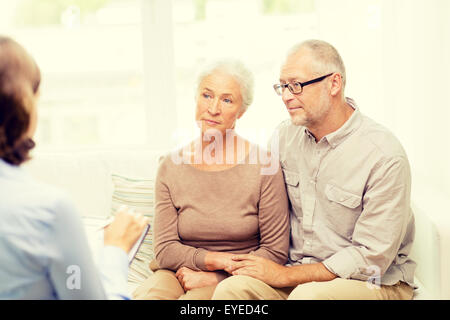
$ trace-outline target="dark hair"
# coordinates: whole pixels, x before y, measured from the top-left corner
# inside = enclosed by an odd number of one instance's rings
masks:
[[[9,163],[15,165],[19,165],[30,158],[28,153],[34,146],[34,142],[29,138],[25,136],[30,124],[30,115],[35,103],[35,96],[39,88],[41,78],[39,68],[33,59],[20,44],[8,37],[0,36],[0,158]]]

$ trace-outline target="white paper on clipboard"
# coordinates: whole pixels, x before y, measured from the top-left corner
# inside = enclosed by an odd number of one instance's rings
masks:
[[[104,245],[104,228],[112,222],[113,218],[98,220],[100,219],[85,219],[85,226],[88,238],[88,242],[94,256],[95,261],[98,252]],[[138,239],[128,253],[128,260],[129,264],[131,264],[144,240],[151,225],[147,224],[142,233]]]

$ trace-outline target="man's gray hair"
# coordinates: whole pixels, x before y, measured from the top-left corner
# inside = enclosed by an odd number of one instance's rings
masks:
[[[239,84],[242,101],[242,110],[246,111],[249,105],[253,102],[254,94],[254,78],[253,74],[245,65],[242,61],[235,59],[225,59],[217,61],[210,64],[202,70],[199,74],[197,78],[196,89],[197,94],[199,89],[200,84],[205,78],[211,74],[216,71],[221,71],[226,73],[234,77]]]
[[[317,63],[314,68],[318,73],[325,74],[329,73],[334,72],[341,74],[344,88],[346,83],[346,73],[344,64],[342,59],[340,55],[336,49],[330,44],[324,41],[312,39],[304,41],[293,46],[288,52],[288,56],[294,54],[304,47],[310,50],[314,56]]]

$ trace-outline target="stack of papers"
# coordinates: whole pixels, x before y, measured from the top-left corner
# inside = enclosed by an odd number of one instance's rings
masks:
[[[152,274],[152,272],[149,268],[149,263],[153,258],[152,232],[148,231],[142,241],[140,247],[130,265],[128,281],[132,284],[140,284]]]

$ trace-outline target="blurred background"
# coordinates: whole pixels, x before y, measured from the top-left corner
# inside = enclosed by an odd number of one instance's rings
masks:
[[[356,100],[362,112],[391,129],[401,141],[410,159],[413,175],[413,186],[420,186],[420,194],[427,194],[426,201],[444,201],[450,198],[450,85],[450,1],[446,0],[15,0],[0,0],[0,33],[14,38],[26,47],[39,63],[43,76],[39,109],[39,124],[36,138],[38,149],[119,147],[132,145],[153,148],[174,148],[196,135],[194,90],[196,74],[204,63],[222,57],[238,57],[248,64],[256,78],[255,100],[238,124],[238,132],[252,140],[264,145],[277,124],[288,117],[281,99],[273,93],[272,85],[277,82],[280,67],[286,52],[293,44],[309,38],[323,39],[334,45],[342,55],[347,71],[346,95]]]

